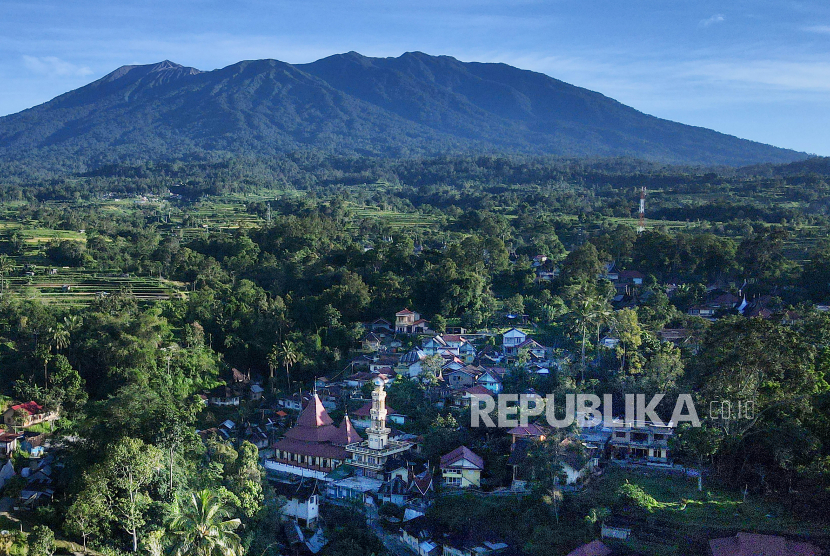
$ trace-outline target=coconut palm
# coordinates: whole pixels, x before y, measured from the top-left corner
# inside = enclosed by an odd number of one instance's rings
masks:
[[[288,387],[290,391],[290,367],[300,361],[302,355],[299,351],[294,343],[289,340],[284,340],[276,349],[276,360],[280,361],[285,368]]]
[[[171,534],[174,539],[172,554],[176,556],[241,556],[243,552],[239,537],[235,532],[242,522],[238,519],[227,519],[229,515],[227,509],[213,492],[208,489],[192,493],[188,500],[179,499],[176,508],[176,512],[171,525]]]
[[[67,347],[70,343],[70,333],[64,325],[59,323],[53,328],[49,328],[50,342],[54,347],[57,352],[59,352]]]

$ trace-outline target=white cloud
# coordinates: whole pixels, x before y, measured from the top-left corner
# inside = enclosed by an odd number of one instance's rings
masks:
[[[703,27],[707,27],[715,24],[719,24],[725,22],[725,16],[721,14],[715,14],[708,18],[700,21],[699,25]]]
[[[698,77],[709,79],[715,82],[728,82],[739,83],[756,88],[767,87],[780,90],[797,91],[804,93],[817,92],[830,93],[830,63],[820,59],[798,61],[786,60],[726,60],[717,61],[693,61],[679,66],[681,76]]]
[[[39,57],[24,55],[23,60],[26,67],[34,73],[51,77],[84,77],[92,74],[93,72],[89,67],[76,65],[53,56]]]
[[[804,26],[803,30],[808,32],[826,34],[830,34],[830,25],[818,25],[805,27]]]

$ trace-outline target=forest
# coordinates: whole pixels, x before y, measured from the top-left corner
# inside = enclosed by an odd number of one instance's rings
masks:
[[[366,323],[408,307],[424,315],[438,334],[453,329],[499,334],[520,314],[538,342],[553,349],[560,364],[550,375],[528,374],[518,362],[505,374],[504,392],[573,393],[693,393],[702,408],[712,399],[752,397],[761,409],[754,420],[736,424],[707,421],[702,429],[679,429],[673,449],[677,462],[706,468],[711,488],[775,499],[787,516],[826,531],[830,486],[830,205],[830,170],[822,159],[784,166],[702,170],[623,159],[584,161],[535,157],[448,157],[392,160],[329,156],[308,152],[261,160],[195,160],[108,166],[84,174],[31,176],[6,167],[0,185],[0,382],[6,401],[33,401],[61,415],[51,432],[57,454],[52,501],[27,514],[30,555],[49,533],[106,554],[137,552],[154,555],[186,545],[200,515],[213,506],[221,539],[254,555],[279,554],[273,538],[281,503],[266,479],[256,446],[240,440],[202,439],[195,431],[217,426],[223,416],[252,423],[280,397],[312,388],[317,377],[340,377],[360,354]],[[431,461],[462,443],[484,454],[487,481],[508,481],[510,471],[500,454],[510,437],[462,427],[466,414],[435,407],[424,381],[398,379],[389,386],[389,404],[416,417],[406,430],[425,436],[423,460]],[[591,537],[599,525],[586,517],[608,502],[566,497],[555,516],[543,496],[531,503],[476,508],[482,519],[507,511],[523,524],[544,513],[546,525],[501,531],[527,554],[547,554]],[[223,382],[233,367],[262,378],[267,385],[265,400],[224,414],[204,405],[200,396]],[[361,524],[331,529],[325,555],[342,556],[384,550]],[[443,500],[429,515],[457,528],[457,501]],[[642,281],[620,291],[609,279],[611,272],[641,274]],[[646,227],[638,232],[637,207],[642,189],[646,190]],[[724,294],[746,302],[745,310],[711,303]],[[679,344],[663,340],[665,330],[683,330],[688,341]],[[14,478],[4,488],[7,496],[24,485]],[[714,307],[716,319],[700,316],[703,306]],[[417,344],[413,338],[402,338],[402,351]],[[610,336],[619,342],[611,349],[601,341]],[[153,295],[138,295],[150,283]]]

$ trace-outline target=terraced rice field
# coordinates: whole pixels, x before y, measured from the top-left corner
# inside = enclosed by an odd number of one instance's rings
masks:
[[[56,274],[50,274],[46,268],[34,270],[35,276],[28,276],[19,270],[3,280],[5,291],[11,291],[38,298],[46,302],[71,305],[86,304],[97,298],[104,297],[122,292],[128,292],[140,302],[152,302],[169,299],[174,296],[185,295],[186,285],[182,283],[150,277],[139,277],[113,272],[88,271],[80,269],[58,268]]]

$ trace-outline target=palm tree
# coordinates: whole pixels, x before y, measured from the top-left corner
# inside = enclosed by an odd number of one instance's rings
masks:
[[[239,535],[234,532],[241,524],[240,519],[227,519],[229,515],[227,509],[213,492],[208,489],[192,493],[188,501],[178,500],[173,520],[170,527],[174,542],[172,554],[176,556],[241,556],[243,552]]]
[[[596,305],[595,298],[583,292],[579,292],[579,296],[576,296],[571,306],[571,316],[574,328],[581,336],[581,382],[584,382],[584,377],[586,365],[586,346],[589,326],[594,322],[596,316],[595,311]]]
[[[270,374],[270,378],[273,379],[274,375],[275,369],[280,366],[280,360],[279,345],[274,345],[271,350],[267,356],[267,363],[269,368]]]
[[[275,350],[275,354],[276,360],[280,361],[285,368],[288,387],[290,391],[290,367],[301,360],[301,354],[294,343],[289,340],[284,340]]]
[[[57,352],[59,352],[70,344],[70,334],[66,327],[59,323],[54,328],[50,328],[49,331],[51,342]]]
[[[78,331],[81,327],[83,323],[83,318],[79,315],[71,315],[64,317],[63,325],[71,335]]]

